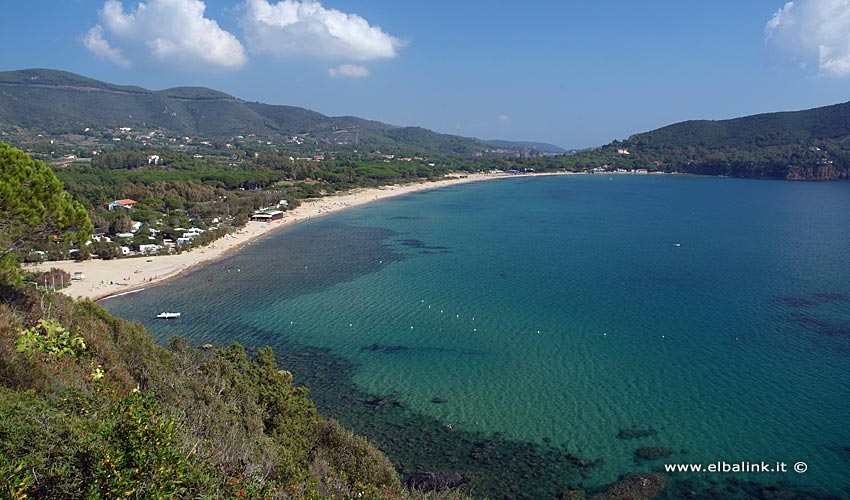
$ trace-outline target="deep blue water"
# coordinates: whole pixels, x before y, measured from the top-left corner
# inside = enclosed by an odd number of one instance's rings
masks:
[[[680,176],[623,176],[518,178],[456,186],[388,200],[284,229],[226,258],[165,285],[102,302],[112,313],[147,324],[163,342],[174,332],[197,344],[240,342],[248,346],[272,345],[279,350],[307,349],[351,365],[349,384],[372,395],[390,397],[411,411],[457,431],[567,449],[580,456],[605,460],[580,481],[585,488],[610,482],[625,472],[657,470],[663,463],[709,463],[721,461],[807,462],[808,472],[750,475],[745,478],[836,494],[850,495],[850,184],[739,180]],[[670,447],[675,454],[658,462],[636,463],[632,451],[641,446]],[[619,440],[617,431],[634,426],[657,431],[656,436]],[[180,322],[156,322],[154,315],[164,309],[183,312]],[[290,357],[286,367],[298,374],[300,358]],[[329,391],[317,383],[312,392]]]

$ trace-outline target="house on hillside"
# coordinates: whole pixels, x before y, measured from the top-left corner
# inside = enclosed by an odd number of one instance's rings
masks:
[[[116,208],[127,209],[131,209],[133,205],[139,202],[131,199],[121,199],[119,200],[114,200],[108,204],[108,210],[112,211]]]

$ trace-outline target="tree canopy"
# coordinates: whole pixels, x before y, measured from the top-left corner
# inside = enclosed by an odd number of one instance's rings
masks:
[[[17,269],[17,261],[14,251],[22,244],[55,236],[61,236],[80,241],[88,238],[92,231],[92,226],[85,208],[71,198],[50,168],[40,161],[34,160],[22,151],[0,142],[0,281],[9,281],[10,271]]]

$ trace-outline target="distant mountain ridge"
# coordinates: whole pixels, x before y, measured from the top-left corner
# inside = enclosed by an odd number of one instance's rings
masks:
[[[486,140],[484,142],[489,145],[500,148],[517,149],[521,148],[539,151],[539,152],[549,154],[563,154],[568,152],[567,150],[558,146],[551,144],[539,142],[527,141],[487,140]]]
[[[0,130],[37,130],[49,134],[80,133],[87,128],[105,128],[162,129],[181,135],[222,141],[235,136],[253,134],[263,137],[299,137],[306,141],[324,145],[347,145],[377,148],[389,148],[403,152],[424,152],[470,156],[483,153],[489,146],[475,139],[439,133],[419,127],[402,127],[350,116],[331,117],[300,107],[248,102],[222,92],[202,87],[179,87],[154,91],[135,86],[115,85],[67,72],[47,69],[29,69],[17,71],[0,72]]]

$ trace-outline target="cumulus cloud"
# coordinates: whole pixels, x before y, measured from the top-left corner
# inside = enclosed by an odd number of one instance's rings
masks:
[[[247,60],[243,46],[235,36],[219,27],[216,21],[204,17],[205,3],[201,0],[152,0],[140,3],[131,12],[125,12],[122,2],[115,0],[107,0],[99,14],[100,24],[91,29],[84,37],[83,43],[91,51],[120,65],[119,60],[129,65],[129,60],[123,56],[124,52],[139,57],[151,57],[157,61],[183,67],[209,67],[217,69],[235,69],[244,65]],[[104,38],[104,32],[110,37],[111,43]]]
[[[120,50],[110,46],[109,42],[103,38],[103,31],[101,26],[95,26],[88,31],[82,38],[82,42],[87,49],[97,56],[106,59],[123,68],[130,67],[130,61],[124,57]]]
[[[370,73],[368,69],[362,65],[350,64],[343,64],[335,68],[330,68],[328,71],[330,77],[335,78],[343,77],[354,78],[360,78],[368,76]]]
[[[786,53],[803,68],[812,68],[823,76],[850,76],[850,0],[797,0],[788,2],[774,14],[765,27],[765,36],[768,43]]]
[[[320,3],[312,0],[283,0],[273,3],[266,0],[246,0],[242,7],[243,13],[240,23],[245,33],[249,47],[256,52],[282,56],[309,56],[333,60],[348,60],[363,61],[396,57],[398,49],[404,46],[405,42],[384,32],[379,26],[372,26],[361,16],[323,7]]]

